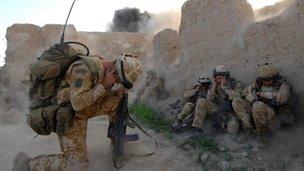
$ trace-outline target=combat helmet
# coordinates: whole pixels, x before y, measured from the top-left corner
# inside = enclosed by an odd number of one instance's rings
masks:
[[[270,63],[266,63],[262,65],[258,65],[257,70],[257,75],[259,79],[271,79],[275,78],[279,76],[279,70],[275,67],[269,64]]]
[[[197,81],[198,81],[199,84],[204,85],[210,85],[211,84],[211,80],[209,78],[205,77],[199,77]]]
[[[121,83],[125,88],[130,89],[133,87],[133,83],[138,79],[141,74],[142,76],[143,69],[141,64],[139,60],[133,55],[121,54],[115,61],[115,65],[118,75],[119,79]]]
[[[228,77],[230,76],[230,72],[228,71],[224,65],[218,65],[213,71],[213,77],[219,76],[223,76]]]

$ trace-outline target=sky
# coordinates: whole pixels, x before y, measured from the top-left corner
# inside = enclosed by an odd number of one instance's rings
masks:
[[[75,4],[70,18],[69,23],[74,24],[78,31],[106,31],[108,25],[112,20],[115,10],[127,7],[136,7],[143,11],[147,11],[153,13],[159,13],[174,10],[180,10],[181,6],[187,0],[106,0],[77,0]],[[15,23],[29,23],[41,26],[48,24],[62,24],[64,23],[71,4],[73,0],[1,0],[0,3],[0,66],[4,65],[4,61],[6,45],[5,33],[7,28]],[[281,0],[246,0],[252,5],[254,9],[258,9],[268,5],[271,5]]]

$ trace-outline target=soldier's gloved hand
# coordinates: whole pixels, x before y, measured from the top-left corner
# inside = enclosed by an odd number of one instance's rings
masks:
[[[246,96],[246,100],[251,103],[259,99],[258,98],[257,96],[250,93],[250,94]]]
[[[120,88],[116,90],[117,95],[121,97],[124,95],[122,94],[124,94],[128,92],[128,91],[129,90],[124,87],[120,87]]]
[[[213,91],[214,93],[217,88],[219,84],[219,80],[218,80],[214,78],[213,79],[213,84],[211,89],[212,93]]]
[[[227,87],[228,85],[228,80],[224,77],[222,77],[220,81],[221,88],[222,87]]]
[[[267,93],[257,93],[257,95],[261,98],[272,100],[274,99],[273,93],[269,92],[265,92]]]
[[[254,80],[252,84],[251,85],[250,84],[251,88],[256,89],[259,87],[258,84],[257,80]]]
[[[104,85],[102,86],[106,89],[108,89],[114,86],[115,82],[117,82],[118,79],[117,78],[115,75],[115,70],[113,69],[114,70],[107,69],[109,70],[106,70],[104,79],[102,80],[101,85]]]

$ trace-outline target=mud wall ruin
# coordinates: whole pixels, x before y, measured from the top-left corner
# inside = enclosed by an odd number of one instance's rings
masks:
[[[182,6],[182,19],[179,33],[181,48],[181,55],[171,56],[166,56],[161,53],[165,48],[156,48],[163,42],[170,41],[171,37],[167,37],[172,33],[164,32],[160,33],[164,39],[154,38],[154,59],[165,61],[167,60],[160,58],[178,58],[179,64],[169,67],[164,71],[159,69],[160,74],[164,76],[169,83],[172,79],[173,84],[166,85],[172,90],[171,98],[166,101],[171,101],[177,97],[181,97],[185,89],[190,87],[195,81],[198,76],[204,75],[211,76],[211,72],[216,65],[223,64],[230,68],[234,76],[245,84],[249,84],[256,76],[256,65],[269,62],[281,69],[282,74],[292,85],[298,101],[297,110],[300,116],[304,108],[304,84],[302,80],[304,79],[304,48],[304,1],[300,0],[296,1],[287,9],[278,16],[261,22],[256,22],[252,7],[244,0],[189,0]],[[172,47],[169,51],[175,50]],[[164,65],[171,65],[167,63]]]

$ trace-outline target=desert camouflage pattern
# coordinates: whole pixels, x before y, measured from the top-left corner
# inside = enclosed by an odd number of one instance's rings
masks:
[[[180,121],[181,121],[187,116],[193,112],[196,105],[194,103],[188,102],[187,102],[182,109],[182,111],[177,115],[177,119]]]
[[[209,89],[207,94],[207,98],[206,99],[202,98],[197,101],[195,111],[195,115],[194,119],[193,126],[199,128],[203,129],[205,119],[208,115],[212,115],[216,112],[219,105],[225,100],[232,100],[241,96],[242,90],[242,86],[241,82],[230,79],[228,85],[225,89],[220,86],[218,86],[216,90],[212,92],[212,88]]]
[[[251,104],[247,101],[239,97],[235,99],[234,99],[232,103],[233,108],[237,116],[241,121],[242,123],[242,127],[247,130],[251,130],[255,127],[253,126],[252,113],[252,108]]]
[[[245,128],[250,129],[256,127],[256,133],[264,133],[269,131],[273,128],[277,121],[278,114],[284,111],[284,115],[291,115],[291,95],[292,97],[291,89],[288,82],[284,81],[278,86],[268,87],[262,86],[256,89],[256,91],[252,91],[253,87],[256,87],[253,84],[247,87],[244,91],[244,95],[246,100],[238,98],[233,101],[233,107],[236,113],[242,121]],[[255,93],[260,93],[263,98],[258,99]]]
[[[195,85],[190,89],[185,92],[183,97],[182,102],[183,107],[181,112],[177,115],[177,119],[180,121],[184,119],[187,116],[193,112],[194,112],[198,99],[202,98],[206,98],[207,94],[207,90],[201,87],[203,86],[199,85]]]
[[[151,82],[150,83],[148,87],[146,87],[141,100],[145,102],[146,101],[152,98],[156,98],[157,102],[159,100],[160,96],[164,89],[164,86],[165,82],[163,78],[161,77],[157,77],[156,79]]]
[[[76,62],[71,65],[67,73],[64,81],[69,83],[70,86],[58,93],[58,103],[70,100],[73,108],[76,112],[75,120],[70,130],[68,130],[66,134],[62,136],[58,136],[60,146],[61,154],[41,155],[34,158],[30,161],[30,169],[35,171],[54,170],[52,171],[64,170],[68,168],[83,164],[88,162],[86,140],[87,123],[88,119],[100,115],[108,115],[110,121],[116,121],[115,112],[118,107],[121,97],[117,96],[109,90],[105,90],[101,84],[99,84],[103,79],[99,79],[95,84],[89,69],[86,64]],[[100,65],[101,71],[100,75],[103,76],[104,74],[101,63]]]
[[[138,103],[142,98],[142,97],[144,94],[146,90],[146,88],[151,86],[153,81],[156,79],[156,73],[153,71],[147,71],[144,84],[143,85],[139,90],[136,95],[135,102],[136,103]]]
[[[193,125],[192,126],[203,129],[205,118],[208,116],[206,115],[211,115],[215,113],[217,110],[217,105],[211,101],[207,99],[203,98],[199,98],[196,104],[195,111],[195,116],[193,121]]]

